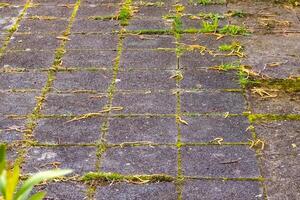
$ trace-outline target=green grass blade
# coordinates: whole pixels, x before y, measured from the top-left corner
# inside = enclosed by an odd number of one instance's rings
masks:
[[[41,200],[45,197],[46,193],[44,192],[39,192],[31,196],[28,200]]]
[[[48,171],[40,172],[34,175],[27,180],[26,180],[22,186],[16,194],[15,199],[18,199],[25,193],[29,194],[33,187],[43,181],[49,180],[54,178],[59,177],[72,173],[72,170],[52,170]]]
[[[6,184],[7,186],[6,175],[6,171],[3,171],[0,177],[0,191],[3,197],[4,196],[5,197],[6,196],[6,192],[5,188],[7,187]]]
[[[0,147],[0,173],[1,175],[4,169],[5,171],[6,165],[6,146],[3,144],[1,144]]]
[[[19,181],[20,169],[18,165],[15,165],[13,169],[9,170],[8,169],[7,178],[6,194],[5,198],[6,196],[5,200],[13,200],[13,198],[17,185]]]

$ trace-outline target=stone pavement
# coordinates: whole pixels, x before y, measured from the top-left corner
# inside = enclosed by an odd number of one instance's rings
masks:
[[[0,101],[0,141],[8,145],[10,159],[20,163],[24,174],[52,168],[70,168],[74,170],[72,176],[43,184],[36,188],[48,191],[48,199],[220,199],[247,199],[295,200],[300,198],[299,156],[300,104],[299,92],[300,56],[300,9],[289,4],[274,4],[270,1],[174,0],[0,0]]]

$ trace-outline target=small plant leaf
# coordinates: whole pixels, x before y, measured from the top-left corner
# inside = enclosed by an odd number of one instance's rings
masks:
[[[6,171],[3,171],[0,177],[0,191],[3,197],[4,196],[5,198],[6,194],[6,190],[5,189],[7,184],[6,179]]]
[[[13,169],[9,169],[7,173],[7,176],[6,181],[7,179],[6,193],[5,200],[13,200],[13,197],[14,193],[19,181],[20,169],[18,165],[15,165]]]
[[[45,197],[46,193],[44,192],[39,192],[31,196],[28,200],[41,200]]]
[[[15,196],[15,197],[17,200],[21,199],[20,200],[25,198],[26,199],[30,192],[36,184],[38,184],[43,181],[49,180],[54,178],[59,177],[72,173],[72,170],[50,170],[52,171],[48,171],[40,172],[34,175],[27,180],[26,180],[22,186],[18,191]],[[23,194],[26,194],[24,197]]]
[[[6,146],[3,144],[1,144],[0,147],[0,176],[5,169],[6,167]]]

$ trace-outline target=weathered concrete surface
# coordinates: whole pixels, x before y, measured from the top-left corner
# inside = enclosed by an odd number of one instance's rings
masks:
[[[299,165],[299,130],[300,108],[299,89],[300,61],[299,53],[300,9],[289,5],[275,4],[271,1],[258,1],[212,0],[203,5],[197,0],[44,0],[33,0],[31,6],[27,0],[2,0],[0,7],[0,142],[8,145],[8,160],[21,159],[22,174],[33,173],[42,170],[57,168],[71,168],[75,172],[64,180],[60,179],[37,186],[34,191],[43,190],[48,192],[47,199],[64,200],[126,199],[177,200],[210,199],[295,200],[300,198]],[[90,171],[96,173],[88,180],[82,181]],[[217,27],[212,27],[217,18]],[[293,80],[293,85],[284,84]]]

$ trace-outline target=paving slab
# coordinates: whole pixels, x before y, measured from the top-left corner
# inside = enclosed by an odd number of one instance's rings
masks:
[[[30,114],[35,106],[36,102],[35,97],[38,95],[34,93],[12,93],[0,92],[0,102],[1,100],[0,109],[0,113],[4,115],[23,115]]]
[[[40,16],[51,17],[64,18],[68,18],[71,16],[73,9],[73,7],[71,6],[51,6],[42,5],[38,6],[34,6],[28,9],[26,17],[36,16]]]
[[[117,49],[118,41],[118,35],[116,34],[92,34],[88,35],[80,34],[76,34],[69,37],[69,38],[71,41],[67,43],[67,46],[65,46],[69,49],[85,49],[106,50],[110,49],[115,50]]]
[[[20,119],[16,120],[10,119],[3,117],[1,117],[0,120],[0,139],[1,143],[5,142],[6,143],[11,143],[22,139],[23,134],[22,130],[23,131],[26,129],[25,126],[25,121],[24,119]]]
[[[115,148],[111,148],[106,151],[103,156],[101,170],[107,172],[113,172],[130,175],[135,174],[160,174],[177,175],[177,149],[172,147],[156,147],[146,146],[144,147],[133,147]]]
[[[282,92],[278,92],[274,93],[275,97],[273,98],[265,98],[261,97],[257,94],[253,94],[253,92],[248,92],[248,101],[250,102],[251,110],[254,113],[275,114],[300,114],[300,97],[298,93],[291,94]]]
[[[211,67],[219,66],[224,64],[228,64],[237,63],[239,60],[239,58],[235,56],[218,56],[208,55],[210,54],[203,55],[198,51],[186,51],[188,52],[184,52],[179,59],[179,64],[180,68],[189,69],[196,69],[203,68],[207,69]]]
[[[127,94],[117,93],[115,96],[113,104],[116,106],[120,106],[124,108],[123,109],[122,111],[114,111],[118,114],[119,113],[124,113],[128,114],[130,113],[145,114],[149,113],[160,114],[175,114],[176,110],[175,111],[176,105],[176,96],[169,91],[170,92],[160,93],[151,93],[145,92],[148,94],[142,93],[137,93]]]
[[[22,20],[18,29],[18,33],[61,33],[67,28],[68,22],[67,20],[59,20],[55,19],[53,20],[49,20],[29,19],[24,19],[26,20]]]
[[[16,35],[12,37],[8,46],[8,50],[30,50],[28,49],[35,50],[53,50],[53,51],[59,46],[60,42],[56,37],[58,37],[54,34],[25,34],[23,35]]]
[[[174,118],[167,118],[147,117],[149,118],[141,117],[136,118],[111,118],[109,121],[109,131],[107,137],[107,141],[110,143],[114,143],[139,142],[166,143],[170,143],[172,144],[176,143],[177,139],[177,127]]]
[[[283,35],[268,35],[270,36],[262,35],[254,35],[250,37],[247,37],[245,41],[247,44],[245,48],[246,58],[242,59],[242,63],[246,65],[252,66],[254,71],[263,75],[273,78],[281,78],[296,77],[300,75],[299,67],[300,63],[300,59],[298,54],[300,47],[297,41],[299,41],[299,36],[294,34],[287,34]],[[276,64],[273,68],[272,66],[275,62]]]
[[[115,32],[120,30],[119,22],[114,20],[115,21],[105,21],[89,19],[77,19],[75,21],[71,31],[73,32],[71,33],[110,33]]]
[[[175,39],[173,36],[155,35],[138,35],[140,36],[132,35],[126,35],[123,44],[124,49],[148,49],[167,48],[176,48]]]
[[[114,60],[117,56],[117,52],[115,51],[105,51],[85,50],[67,50],[62,60],[65,67],[86,68],[112,68],[114,65]]]
[[[47,80],[47,74],[45,73],[32,73],[22,72],[20,73],[14,73],[0,74],[0,89],[3,90],[13,90],[17,89],[21,90],[26,89],[40,89],[43,87]]]
[[[98,118],[90,118],[84,119],[77,121],[72,121],[71,122],[72,118],[62,118],[54,119],[48,118],[50,119],[42,119],[37,121],[37,126],[33,133],[35,139],[40,143],[62,144],[91,143],[95,143],[99,140],[101,133],[99,127],[102,123],[104,119]]]
[[[55,183],[50,183],[36,188],[37,191],[43,191],[47,192],[46,198],[51,199],[85,199],[86,197],[86,192],[87,186],[83,185],[84,184],[73,182],[57,182]]]
[[[176,87],[176,81],[169,77],[172,77],[175,72],[169,71],[164,71],[160,70],[158,71],[136,71],[120,72],[119,75],[117,82],[117,89],[122,90],[130,90],[134,91],[137,90],[168,90],[175,89]]]
[[[233,199],[242,200],[246,197],[250,200],[256,200],[263,199],[263,192],[259,182],[245,181],[214,181],[196,180],[187,181],[184,185],[183,192],[183,199],[220,199],[218,200],[225,199]]]
[[[175,70],[176,68],[176,55],[174,51],[154,50],[124,50],[121,56],[120,64],[120,68],[131,69],[129,68],[138,69],[151,69],[155,68],[160,69],[171,69]]]
[[[10,6],[12,5],[8,6],[0,7],[0,15],[2,18],[9,17],[17,17],[21,11],[23,7],[21,6]]]
[[[65,4],[75,4],[76,2],[76,0],[55,0],[51,1],[47,0],[35,0],[35,3],[46,4],[52,5]]]
[[[56,80],[53,85],[53,88],[64,91],[72,91],[87,90],[91,90],[103,92],[106,92],[111,81],[112,77],[112,76],[110,71],[98,71],[96,72],[66,72],[58,73],[56,76]]]
[[[235,92],[230,92],[210,91],[205,91],[201,92],[196,92],[182,93],[181,96],[181,108],[182,112],[189,112],[206,113],[213,112],[211,113],[226,112],[240,114],[244,112],[246,108],[245,100],[242,94],[243,93]]]
[[[172,23],[162,19],[132,19],[129,25],[125,28],[130,31],[147,30],[167,30],[171,29]]]
[[[32,50],[28,51],[9,51],[3,55],[0,59],[0,68],[7,67],[17,68],[34,69],[47,69],[51,67],[53,63],[54,59],[54,51],[35,51]]]
[[[222,72],[217,71],[213,70],[194,70],[190,69],[192,70],[182,70],[183,74],[183,80],[180,82],[181,88],[190,89],[229,89],[240,88],[238,77],[236,73],[236,71]]]
[[[80,115],[90,113],[100,112],[107,102],[107,98],[105,97],[98,97],[97,95],[91,94],[86,94],[82,93],[84,94],[49,94],[46,99],[42,112],[44,114],[48,114],[69,115]]]
[[[115,185],[101,187],[97,188],[95,197],[100,200],[103,199],[103,200],[124,199],[136,199],[155,200],[159,199],[160,200],[170,200],[177,199],[176,189],[174,184],[172,183],[158,183],[139,185],[123,183],[119,183]]]
[[[117,14],[119,9],[119,5],[117,4],[100,4],[104,2],[95,1],[95,3],[101,3],[99,4],[84,4],[87,2],[82,2],[83,4],[83,6],[81,6],[77,14],[77,18],[80,18],[89,19],[89,17],[95,17],[116,16]]]
[[[96,156],[96,147],[74,147],[51,147],[47,148],[41,147],[31,148],[26,156],[26,161],[22,168],[25,173],[32,173],[43,170],[59,168],[64,168],[73,169],[75,174],[83,174],[95,170]]]
[[[247,130],[250,125],[247,118],[238,116],[236,117],[213,116],[201,116],[197,117],[182,117],[189,125],[181,125],[181,138],[183,142],[195,143],[200,142],[211,142],[218,138],[223,138],[225,142],[248,142],[248,140],[252,138],[251,134],[249,130]]]
[[[259,177],[260,175],[256,161],[256,156],[255,151],[251,150],[248,146],[203,146],[199,147],[193,146],[195,147],[183,147],[181,152],[182,168],[183,174],[187,176],[206,177],[214,177],[237,178],[252,178]]]

